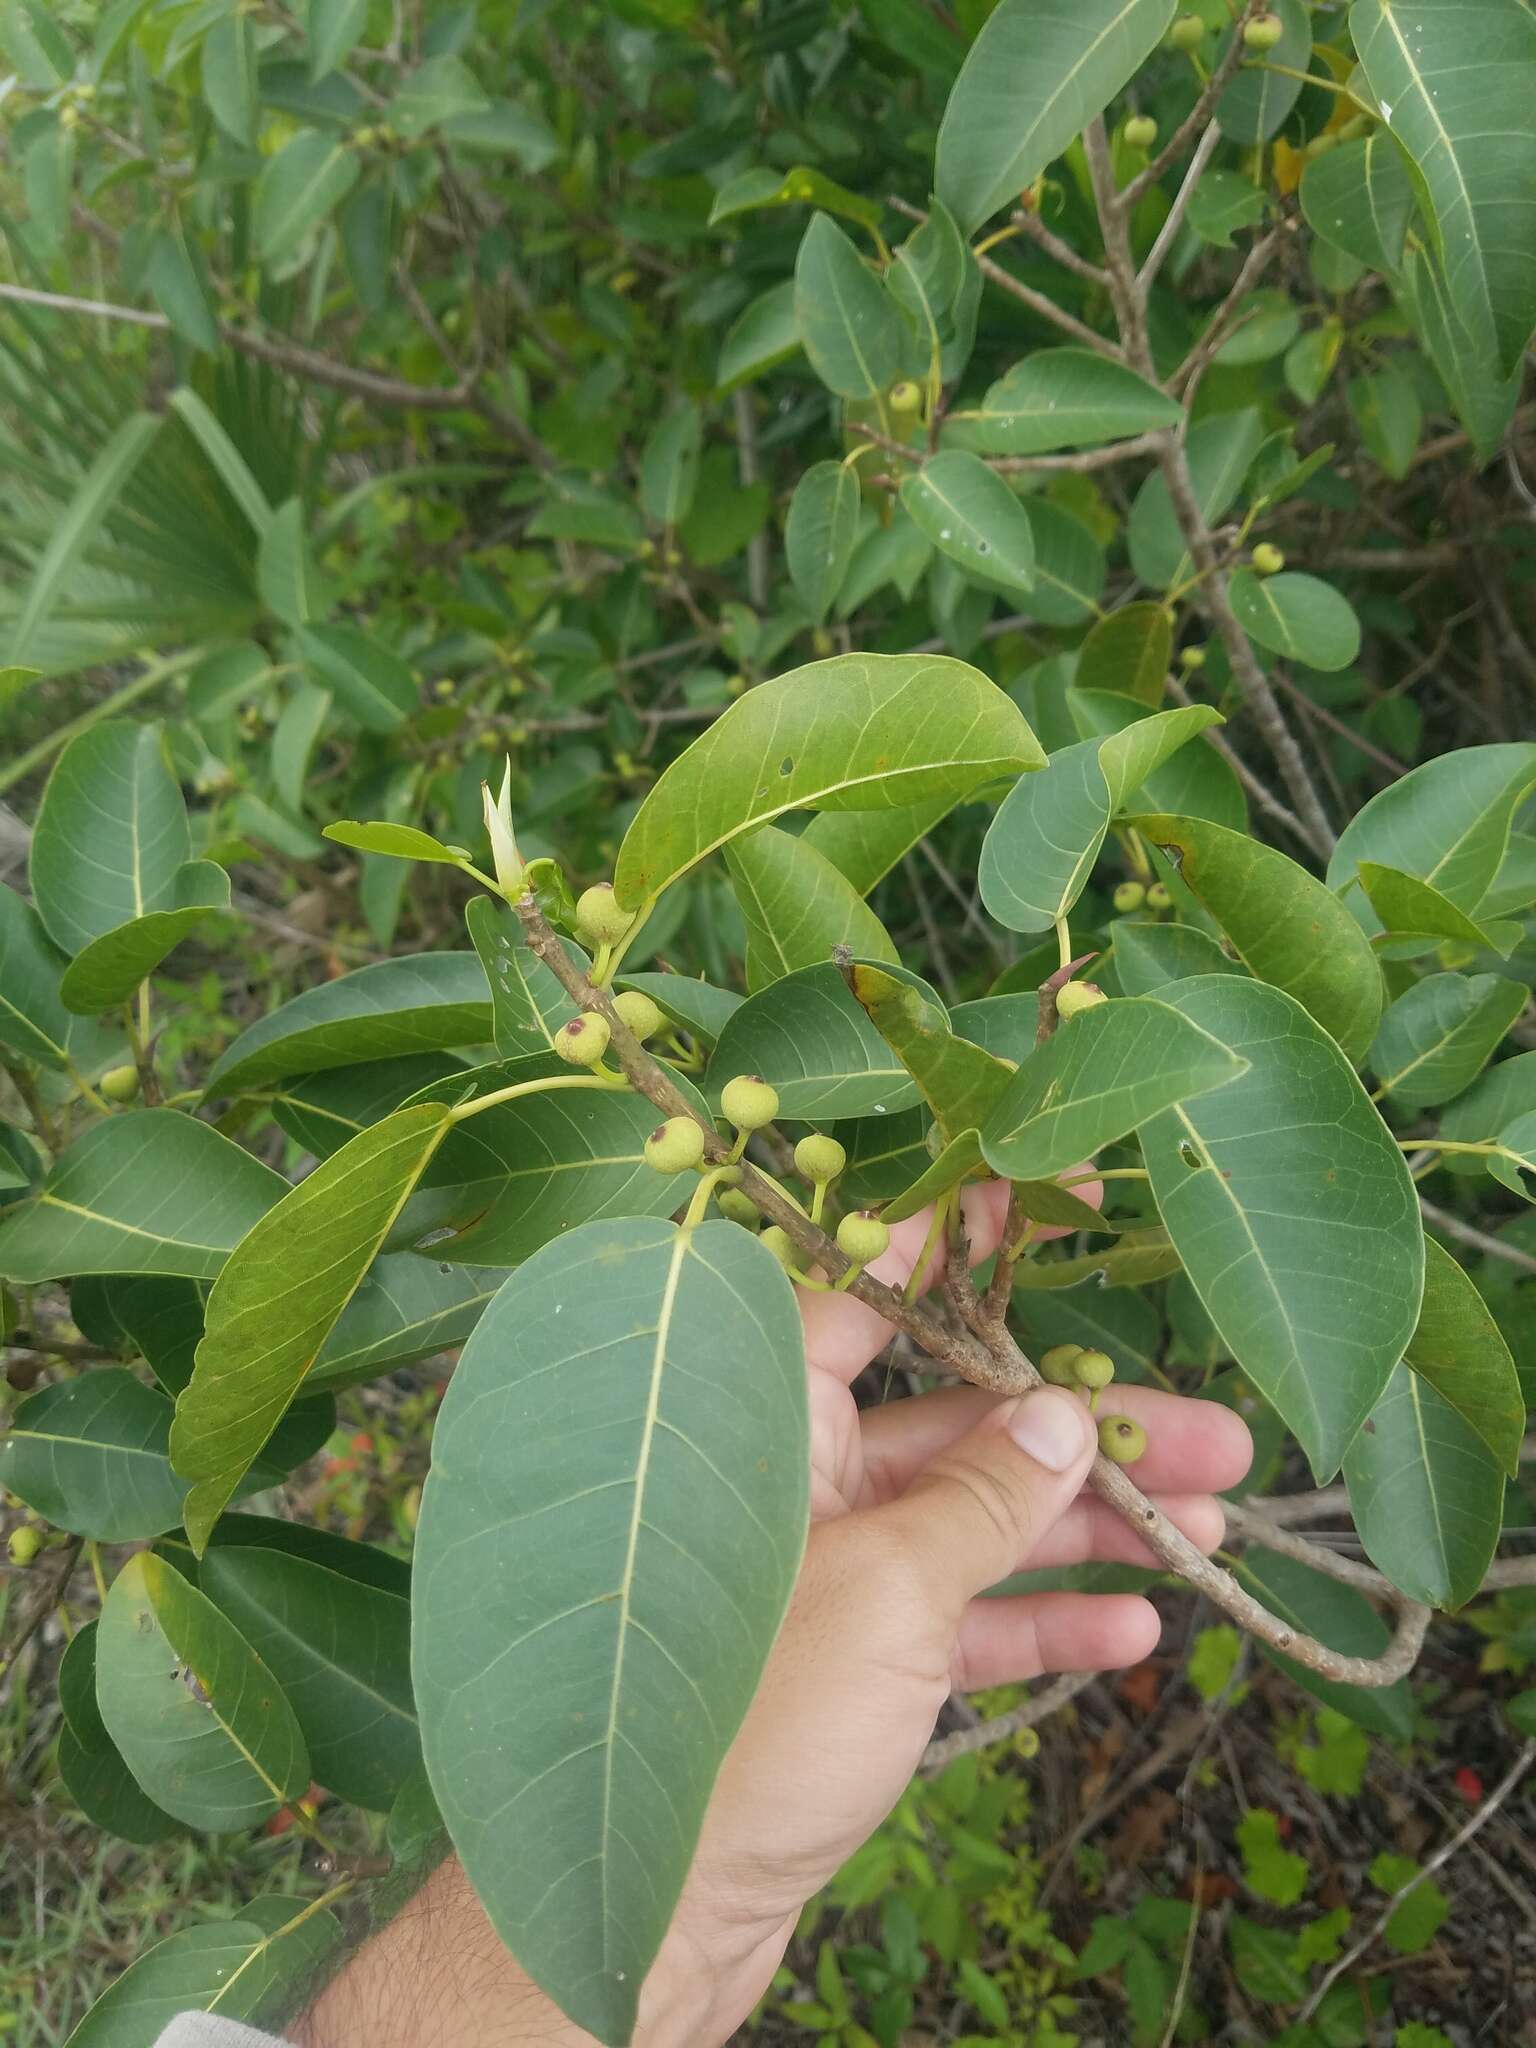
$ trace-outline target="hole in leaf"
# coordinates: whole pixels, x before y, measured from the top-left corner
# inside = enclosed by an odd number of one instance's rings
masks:
[[[781,777],[787,777],[793,772],[794,764],[793,758],[787,756],[780,762],[779,771]]]
[[[1185,1165],[1193,1170],[1199,1170],[1203,1164],[1201,1157],[1195,1146],[1188,1141],[1180,1141],[1179,1148],[1180,1156]]]

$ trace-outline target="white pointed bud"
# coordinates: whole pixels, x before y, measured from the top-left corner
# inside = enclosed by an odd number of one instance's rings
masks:
[[[524,895],[526,888],[524,867],[518,852],[513,831],[511,813],[511,763],[508,759],[499,795],[493,800],[488,784],[482,784],[485,823],[490,838],[497,881],[508,901]]]

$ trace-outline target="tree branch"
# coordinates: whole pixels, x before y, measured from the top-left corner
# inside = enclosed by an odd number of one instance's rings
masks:
[[[925,1777],[937,1774],[957,1758],[1010,1739],[1064,1707],[1099,1676],[1094,1671],[1064,1674],[1044,1691],[1026,1700],[1016,1709],[930,1742],[918,1768]]]
[[[1190,112],[1178,126],[1160,152],[1114,197],[1115,211],[1123,218],[1129,218],[1146,192],[1161,179],[1183,153],[1197,133],[1210,121],[1220,96],[1241,65],[1246,54],[1241,31],[1247,21],[1262,10],[1266,0],[1249,0],[1235,21],[1233,39],[1225,55],[1210,76]]]

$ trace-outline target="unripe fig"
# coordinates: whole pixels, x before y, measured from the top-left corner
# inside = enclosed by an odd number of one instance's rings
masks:
[[[1180,650],[1180,663],[1187,670],[1197,671],[1205,666],[1207,658],[1205,647],[1198,644],[1189,644]]]
[[[1044,1379],[1054,1385],[1071,1388],[1077,1387],[1076,1362],[1084,1348],[1074,1343],[1064,1343],[1049,1347],[1039,1359],[1039,1368]]]
[[[1147,1449],[1147,1433],[1139,1423],[1124,1415],[1114,1415],[1101,1418],[1098,1424],[1099,1447],[1103,1454],[1117,1464],[1129,1464],[1141,1458]]]
[[[609,945],[617,943],[625,937],[634,923],[634,914],[621,909],[617,904],[611,883],[598,883],[583,891],[576,904],[576,923],[579,936],[591,943]]]
[[[822,1134],[813,1134],[799,1141],[794,1150],[794,1163],[801,1176],[814,1184],[830,1182],[844,1170],[847,1160],[846,1149],[835,1138]]]
[[[771,1123],[778,1116],[780,1101],[777,1090],[759,1075],[738,1075],[725,1085],[721,1098],[721,1114],[739,1131],[752,1133]]]
[[[621,1019],[636,1038],[644,1041],[660,1030],[666,1020],[663,1012],[651,997],[640,991],[623,991],[613,998],[614,1008]]]
[[[920,387],[911,379],[903,379],[891,387],[887,395],[887,403],[891,412],[898,417],[910,417],[918,412],[922,403],[922,393]]]
[[[1146,887],[1136,880],[1127,880],[1116,887],[1113,896],[1113,906],[1117,913],[1128,914],[1142,907],[1146,896]]]
[[[1285,566],[1284,552],[1271,542],[1260,542],[1252,549],[1250,558],[1252,566],[1258,575],[1267,577],[1276,574]]]
[[[758,1241],[788,1270],[794,1265],[796,1249],[786,1232],[780,1226],[769,1226],[760,1233]]]
[[[1261,52],[1273,49],[1280,41],[1284,33],[1283,24],[1277,15],[1263,13],[1246,23],[1243,32],[1243,41],[1247,48]]]
[[[850,1212],[840,1220],[836,1234],[836,1241],[840,1249],[852,1260],[864,1265],[880,1257],[890,1245],[890,1229],[874,1213],[867,1212]]]
[[[585,1012],[572,1019],[554,1033],[553,1049],[567,1063],[580,1067],[592,1067],[602,1060],[610,1041],[610,1027],[605,1017],[593,1012]]]
[[[699,1168],[704,1158],[704,1133],[693,1117],[680,1115],[670,1119],[652,1131],[644,1143],[645,1162],[659,1172],[671,1174]]]
[[[716,1200],[722,1216],[731,1221],[755,1230],[760,1220],[760,1214],[752,1200],[738,1189],[726,1187],[717,1191]]]
[[[1075,1376],[1080,1385],[1091,1390],[1100,1389],[1110,1384],[1116,1375],[1113,1361],[1105,1352],[1095,1349],[1084,1349],[1075,1360]]]
[[[1132,148],[1144,150],[1149,149],[1157,140],[1158,128],[1156,121],[1149,116],[1139,115],[1132,117],[1127,121],[1123,132],[1125,141]]]
[[[32,1563],[42,1548],[42,1536],[37,1528],[28,1524],[22,1524],[12,1530],[7,1541],[8,1556],[13,1565],[24,1568]]]
[[[110,1102],[126,1104],[138,1099],[141,1084],[139,1072],[133,1064],[125,1064],[108,1069],[102,1076],[99,1083],[99,1092]]]
[[[1192,51],[1203,41],[1206,31],[1204,22],[1198,15],[1187,13],[1176,18],[1169,32],[1169,40],[1173,47],[1186,51]]]
[[[1166,885],[1159,881],[1148,886],[1146,897],[1146,906],[1153,911],[1165,911],[1172,906],[1172,896]]]
[[[1104,992],[1094,983],[1070,981],[1056,992],[1056,1007],[1059,1020],[1066,1021],[1109,1000]]]

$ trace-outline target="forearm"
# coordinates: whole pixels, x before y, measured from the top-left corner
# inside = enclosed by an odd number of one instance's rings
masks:
[[[366,1943],[287,2031],[296,2048],[502,2048],[597,2048],[593,2037],[568,2021],[518,1966],[489,1923],[456,1858],[444,1863],[400,1913]],[[644,1992],[635,2048],[707,2048],[726,2039],[745,2013],[735,2009],[729,1980],[736,1974],[710,1962],[678,1927],[668,1939]]]

